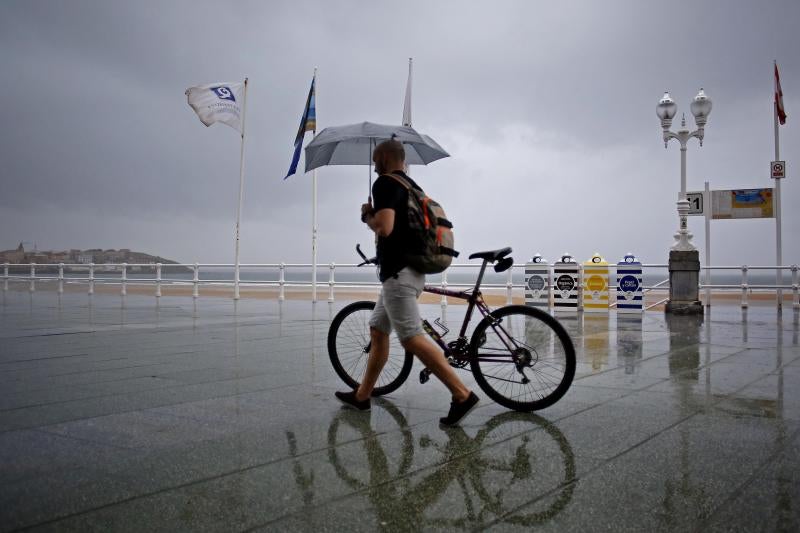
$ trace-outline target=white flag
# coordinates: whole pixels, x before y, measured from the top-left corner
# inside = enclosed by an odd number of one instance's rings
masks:
[[[185,91],[189,104],[194,110],[203,124],[210,126],[217,122],[226,124],[242,133],[242,108],[245,84],[241,82],[220,82],[201,86],[191,87]]]

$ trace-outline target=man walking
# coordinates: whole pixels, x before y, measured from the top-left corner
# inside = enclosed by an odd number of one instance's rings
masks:
[[[416,246],[415,236],[408,224],[408,190],[395,176],[399,176],[417,189],[422,189],[404,173],[405,152],[401,142],[390,140],[378,145],[373,153],[374,171],[380,175],[373,186],[374,207],[368,203],[362,205],[362,220],[377,236],[377,256],[382,290],[370,320],[371,347],[366,369],[360,386],[354,391],[336,393],[336,397],[348,406],[364,411],[371,408],[370,395],[389,356],[389,334],[394,330],[404,348],[418,357],[422,362],[451,392],[452,400],[448,416],[439,419],[443,425],[455,425],[477,406],[479,398],[463,384],[438,347],[427,340],[424,334],[417,301],[424,286],[425,276],[407,265],[404,256]]]

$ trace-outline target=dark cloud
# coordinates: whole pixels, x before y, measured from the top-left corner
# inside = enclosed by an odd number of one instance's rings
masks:
[[[242,247],[245,261],[309,260],[311,176],[300,174],[282,182],[313,67],[319,66],[317,108],[319,126],[365,121],[400,122],[408,57],[414,56],[414,125],[439,140],[454,157],[414,172],[450,210],[464,249],[512,244],[524,255],[539,249],[551,257],[567,248],[580,257],[598,249],[610,257],[631,249],[662,261],[675,228],[679,154],[676,145],[664,151],[653,107],[664,89],[671,90],[683,112],[701,85],[715,101],[704,147],[689,149],[689,189],[700,189],[707,178],[714,188],[770,186],[765,173],[772,155],[771,60],[779,59],[790,122],[782,130],[783,158],[791,162],[798,143],[793,111],[800,109],[800,63],[795,26],[800,14],[797,2],[584,2],[569,3],[517,2],[74,2],[11,1],[0,4],[0,62],[3,66],[3,125],[0,135],[0,249],[34,239],[43,247],[136,247],[188,261],[229,261],[238,187],[239,141],[236,132],[222,125],[204,128],[186,103],[183,91],[192,85],[250,77]],[[321,260],[350,261],[353,242],[370,240],[355,216],[367,190],[366,167],[326,168],[319,172]],[[715,232],[732,244],[716,246],[718,260],[755,263],[774,254],[770,221],[715,223]],[[789,207],[799,198],[795,179],[784,182],[786,260],[797,262],[800,248],[787,237],[800,229],[800,220]]]

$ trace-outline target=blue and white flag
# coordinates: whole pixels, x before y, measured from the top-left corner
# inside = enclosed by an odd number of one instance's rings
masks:
[[[308,95],[307,100],[296,137],[294,145],[294,151],[288,174],[283,178],[285,179],[294,174],[295,174],[300,155],[303,140],[306,131],[316,132],[315,96],[315,78],[312,78],[312,83]]]
[[[242,133],[242,111],[245,83],[241,82],[221,82],[201,86],[191,87],[185,91],[189,104],[197,114],[201,122],[206,126],[219,122],[226,124]]]

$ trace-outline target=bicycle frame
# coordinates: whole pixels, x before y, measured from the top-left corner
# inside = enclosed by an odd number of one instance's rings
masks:
[[[450,297],[467,301],[468,307],[460,330],[458,336],[459,339],[466,338],[467,330],[476,307],[483,317],[487,317],[492,311],[483,299],[480,290],[480,286],[485,273],[488,261],[484,260],[477,278],[474,288],[461,291],[456,291],[425,285],[422,292]],[[446,356],[456,356],[444,341],[442,337],[427,320],[423,320],[423,328],[426,332],[444,352]],[[510,351],[514,351],[503,336],[499,336]],[[481,358],[488,361],[498,361],[498,360]],[[507,337],[508,335],[501,326],[500,328]],[[493,325],[494,329],[499,326]]]
[[[484,259],[474,287],[472,290],[454,291],[427,285],[423,286],[423,292],[464,300],[468,302],[467,312],[458,335],[458,339],[466,339],[466,333],[474,311],[476,307],[485,319],[492,311],[482,298],[480,287],[489,261]],[[441,336],[427,320],[423,320],[423,329],[443,351],[446,356],[462,359],[449,348]],[[376,264],[375,258],[368,259],[357,243],[356,250],[364,261],[358,267],[368,264]],[[514,349],[502,335],[498,335],[508,349],[513,353]],[[506,337],[511,338],[498,323],[491,326],[496,330],[500,330]],[[481,358],[483,360],[504,362],[504,360]],[[368,343],[367,351],[370,345]]]

